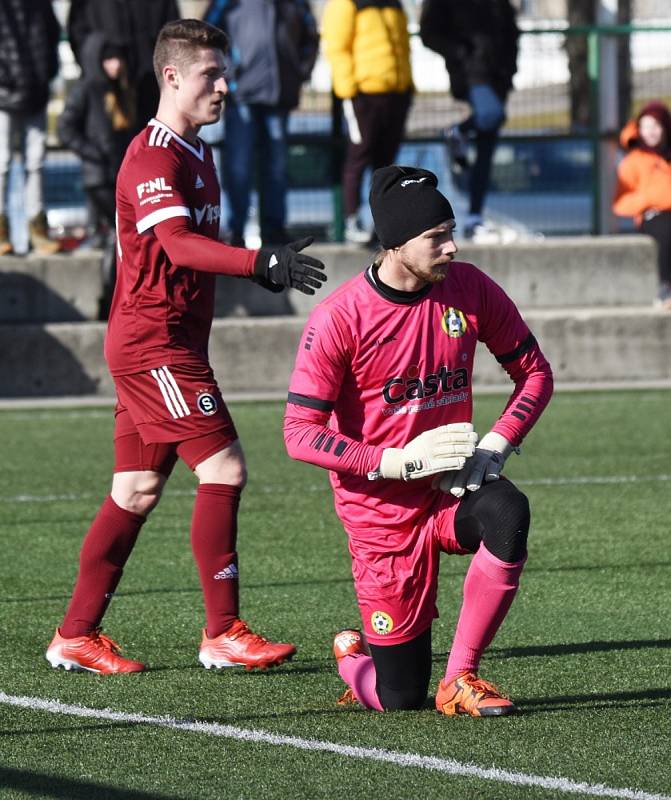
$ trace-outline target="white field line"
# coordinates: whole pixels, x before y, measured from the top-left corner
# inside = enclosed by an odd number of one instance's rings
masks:
[[[528,479],[515,480],[515,485],[524,486],[562,487],[582,485],[606,485],[629,484],[656,482],[671,482],[671,474],[655,474],[643,476],[633,475],[599,476],[580,476]],[[0,503],[28,503],[78,501],[93,499],[102,497],[102,493],[64,493],[62,494],[23,494],[0,496]],[[165,497],[187,497],[195,495],[195,490],[174,490],[166,489]],[[254,490],[270,494],[286,491],[286,487],[267,485],[267,484]],[[309,485],[301,488],[303,492],[323,492],[328,490],[329,486],[325,483],[321,485]]]
[[[462,763],[455,760],[375,748],[359,747],[320,740],[276,734],[260,730],[240,728],[235,726],[191,720],[182,720],[169,716],[152,716],[66,704],[59,701],[26,696],[12,696],[0,691],[0,703],[33,711],[67,715],[82,718],[160,727],[186,732],[278,746],[290,747],[305,751],[324,752],[355,759],[382,762],[405,768],[415,768],[436,771],[454,776],[490,781],[494,783],[536,787],[584,796],[608,798],[621,798],[625,800],[671,800],[669,796],[634,789],[609,787],[602,784],[591,784],[560,777],[535,775],[495,768],[485,768],[469,763]]]

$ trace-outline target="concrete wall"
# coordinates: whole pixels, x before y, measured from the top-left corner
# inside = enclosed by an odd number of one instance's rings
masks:
[[[96,319],[103,286],[101,259],[96,257],[54,256],[46,258],[32,255],[27,257],[8,256],[0,257],[0,323],[15,322],[70,321]]]
[[[652,301],[656,286],[655,247],[653,240],[642,236],[553,238],[501,246],[467,244],[461,247],[458,258],[475,263],[501,285],[522,308],[647,305]],[[8,257],[0,258],[0,322],[42,322],[96,320],[102,287],[100,255],[89,255],[58,256],[50,259]],[[361,248],[335,244],[317,244],[309,252],[325,262],[329,279],[324,290],[312,298],[293,291],[275,296],[246,280],[224,277],[218,279],[215,315],[224,317],[241,316],[307,315],[317,301],[367,266],[373,254]]]
[[[616,314],[609,310],[563,309],[531,310],[524,315],[553,367],[556,380],[563,383],[611,383],[671,380],[671,314],[650,309],[622,307]],[[46,325],[0,326],[0,397],[28,397],[95,394],[112,397],[113,386],[102,358],[104,323],[51,323]],[[224,393],[282,394],[286,391],[304,319],[296,317],[215,320],[211,338],[211,361]],[[477,356],[474,382],[481,385],[501,385],[509,381],[505,373],[483,346]]]
[[[655,250],[645,237],[615,237],[608,239],[566,239],[503,247],[463,247],[461,256],[485,268],[524,309],[524,315],[553,366],[556,380],[563,383],[629,383],[671,380],[671,313],[655,310],[650,303],[655,291]],[[30,397],[76,395],[113,396],[113,386],[102,357],[105,323],[88,321],[17,323],[17,319],[30,319],[40,314],[59,317],[64,303],[78,319],[94,314],[91,287],[97,281],[95,268],[70,257],[57,257],[44,264],[38,259],[0,258],[0,397]],[[286,390],[305,316],[318,298],[307,298],[294,291],[275,296],[241,279],[222,279],[217,304],[230,315],[214,321],[211,339],[211,360],[224,393],[283,394]],[[371,256],[366,251],[324,244],[312,250],[329,264],[329,291],[362,269]],[[509,381],[505,373],[484,348],[477,359],[474,380],[481,385],[501,385]],[[30,274],[32,280],[11,293],[6,291],[19,277]],[[63,285],[66,272],[72,280]]]

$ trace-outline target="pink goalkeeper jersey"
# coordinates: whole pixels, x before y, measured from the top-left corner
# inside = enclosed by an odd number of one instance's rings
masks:
[[[518,310],[501,288],[472,264],[453,261],[446,279],[415,294],[396,293],[379,284],[373,267],[343,285],[315,308],[303,332],[291,380],[285,423],[285,439],[291,456],[329,468],[338,514],[349,531],[413,523],[436,497],[429,478],[421,481],[369,480],[366,473],[377,468],[384,447],[401,447],[426,430],[452,422],[471,422],[473,361],[477,342],[482,340],[515,382],[515,391],[494,429],[517,446],[546,406],[552,391],[551,370]]]
[[[209,147],[199,139],[196,145],[187,142],[159,121],[152,119],[147,126],[130,144],[117,178],[117,278],[105,344],[105,355],[112,374],[128,374],[163,365],[207,359],[207,347],[214,306],[215,274],[173,265],[153,232],[153,226],[166,219],[181,217],[190,219],[193,230],[211,239],[218,239],[220,210],[220,188]]]

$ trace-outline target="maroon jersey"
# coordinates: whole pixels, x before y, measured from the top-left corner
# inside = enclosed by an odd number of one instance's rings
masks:
[[[105,356],[112,375],[130,374],[160,366],[178,363],[185,364],[207,360],[207,346],[214,306],[215,274],[173,264],[154,233],[154,225],[175,217],[188,217],[192,231],[212,239],[218,239],[220,210],[220,189],[210,149],[201,139],[194,146],[154,118],[129,146],[117,178],[117,278],[105,344]]]

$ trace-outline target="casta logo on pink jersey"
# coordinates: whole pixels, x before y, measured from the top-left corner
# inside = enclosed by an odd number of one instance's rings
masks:
[[[417,368],[410,367],[407,376],[396,376],[388,380],[383,387],[383,398],[387,404],[396,404],[408,400],[433,396],[439,393],[447,393],[468,387],[470,383],[468,370],[464,367],[451,370],[444,364],[435,372],[422,376],[417,375]]]

